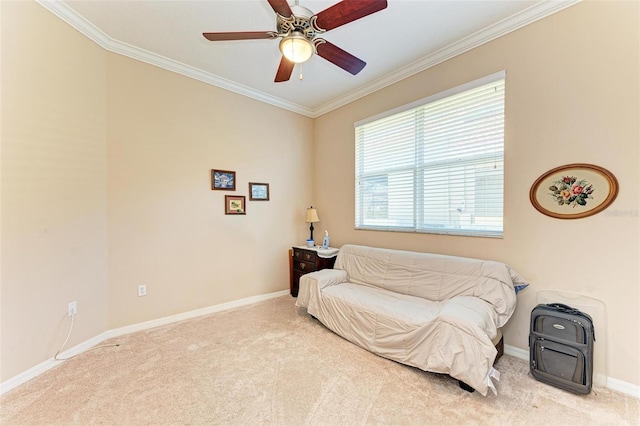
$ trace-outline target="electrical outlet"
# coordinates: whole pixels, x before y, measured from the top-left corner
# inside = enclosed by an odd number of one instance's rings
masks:
[[[73,316],[77,314],[77,302],[75,301],[68,303],[68,316]]]
[[[146,285],[139,285],[138,288],[138,296],[146,296],[147,292],[146,289]]]

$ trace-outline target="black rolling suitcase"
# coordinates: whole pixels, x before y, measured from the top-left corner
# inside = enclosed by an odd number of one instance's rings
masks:
[[[558,303],[537,305],[532,311],[529,340],[530,354],[530,370],[533,377],[542,382],[579,394],[587,394],[591,392],[593,372],[593,348],[595,337],[592,320],[590,316],[578,310],[566,305]]]

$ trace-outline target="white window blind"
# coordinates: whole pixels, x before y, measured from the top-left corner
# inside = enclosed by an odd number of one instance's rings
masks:
[[[390,112],[386,116],[373,118],[356,124],[356,189],[355,224],[357,229],[372,229],[495,237],[501,237],[503,230],[504,118],[504,96],[505,90],[504,71]]]

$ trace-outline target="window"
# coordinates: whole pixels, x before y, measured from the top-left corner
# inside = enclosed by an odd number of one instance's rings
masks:
[[[356,229],[370,229],[493,237],[503,237],[504,113],[505,73],[501,72],[355,124],[356,177]]]

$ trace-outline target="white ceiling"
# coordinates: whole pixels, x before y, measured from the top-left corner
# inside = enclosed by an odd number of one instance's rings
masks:
[[[108,1],[92,0],[38,1],[41,4],[105,48],[311,117],[315,117],[516,29],[577,3],[580,0],[438,0],[389,0],[386,9],[325,33],[322,37],[366,62],[367,66],[356,77],[318,56],[295,68],[290,82],[274,83],[274,77],[281,57],[277,40],[208,41],[202,36],[202,32],[243,31],[275,31],[275,13],[266,0],[202,1],[184,0]],[[337,0],[299,0],[299,4],[317,13],[335,4]],[[301,71],[304,79],[298,79]]]

